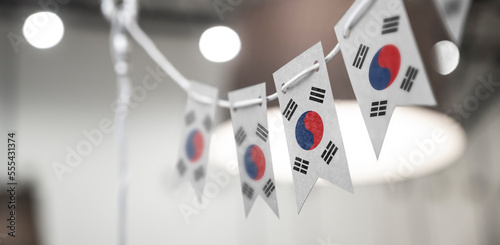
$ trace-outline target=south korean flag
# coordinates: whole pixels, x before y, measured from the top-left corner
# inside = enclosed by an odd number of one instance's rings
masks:
[[[462,39],[464,26],[467,18],[467,14],[471,4],[471,0],[434,0],[440,15],[451,38],[457,45],[460,45]]]
[[[296,200],[299,213],[319,176],[350,192],[354,192],[347,163],[345,151],[333,98],[321,43],[318,43],[277,71],[273,74],[279,101],[283,116],[283,120],[296,194]],[[320,64],[318,69],[309,73],[294,83],[283,93],[282,86],[301,72],[314,65],[316,63]]]
[[[191,82],[190,90],[184,119],[185,124],[179,148],[178,159],[176,166],[176,178],[174,181],[177,186],[181,181],[186,179],[190,181],[198,196],[201,200],[203,193],[206,176],[210,140],[214,125],[215,116],[218,93],[218,89],[207,85],[195,82]]]
[[[366,12],[361,11],[361,15],[348,36],[344,36],[345,24],[361,3],[367,2],[363,0],[357,0],[351,7],[336,26],[335,30],[345,64],[369,134],[377,159],[380,153],[391,117],[396,106],[421,105],[432,105],[436,104],[429,82],[410,24],[403,1],[399,0],[376,0],[370,3]]]
[[[279,218],[275,183],[269,140],[269,135],[267,119],[267,105],[265,83],[256,85],[228,93],[228,97],[232,106],[230,110],[235,137],[242,193],[246,217],[248,215],[257,197],[260,195]],[[259,99],[261,103],[254,103],[242,106],[241,101],[249,101]]]

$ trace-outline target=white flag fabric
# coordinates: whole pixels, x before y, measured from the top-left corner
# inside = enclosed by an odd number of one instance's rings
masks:
[[[469,10],[471,4],[471,0],[434,0],[440,15],[449,34],[452,40],[458,45],[460,45],[462,40],[464,27],[467,18],[467,14]]]
[[[187,180],[191,183],[197,194],[198,198],[202,198],[205,183],[211,135],[214,127],[216,107],[216,102],[218,95],[218,89],[198,82],[191,82],[191,88],[186,107],[185,118],[185,127],[184,127],[178,155],[179,155],[176,167],[176,185],[183,180]],[[195,97],[203,99],[195,99]]]
[[[357,0],[350,8],[335,27],[336,33],[346,68],[363,116],[377,159],[381,150],[392,114],[396,106],[421,105],[435,105],[436,103],[411,27],[405,7],[402,0],[378,0],[373,2],[351,31],[349,37],[344,37],[344,26],[355,9],[364,0]]]
[[[240,107],[231,107],[230,111],[237,149],[237,154],[239,166],[240,179],[246,216],[248,215],[257,197],[260,195],[279,218],[275,183],[269,139],[269,135],[267,119],[267,104],[265,84],[260,84],[227,93],[231,105],[236,105],[241,101],[260,98],[262,103]]]
[[[352,193],[353,188],[335,106],[321,44],[318,43],[273,74],[280,106],[282,112],[283,120],[296,194],[296,200],[299,213],[318,178],[320,177]],[[286,93],[282,92],[282,85],[286,83],[296,75],[315,64],[315,62],[319,63],[319,69],[308,74],[293,84],[287,89]]]

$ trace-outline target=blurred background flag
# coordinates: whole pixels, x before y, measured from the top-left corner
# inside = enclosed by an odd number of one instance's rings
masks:
[[[317,179],[321,177],[346,190],[352,192],[353,190],[344,147],[337,116],[336,110],[328,76],[321,41],[277,71],[273,75],[280,106],[282,110],[283,120],[295,189],[297,206],[299,213],[302,208]],[[290,85],[284,93],[281,86],[288,82],[302,71],[307,69],[316,64],[319,68],[310,72]],[[291,114],[290,109],[292,104],[294,105]]]
[[[268,138],[269,134],[267,119],[267,104],[265,83],[252,86],[227,93],[230,102],[233,106],[230,111],[237,147],[237,154],[244,206],[247,217],[258,195],[260,195],[279,218],[275,184],[270,146]],[[242,106],[236,106],[240,101],[260,98],[261,102],[250,105]]]
[[[369,4],[367,10],[359,13],[360,17],[353,27],[349,35],[344,35],[346,24],[357,8],[366,1],[360,0],[354,3],[334,28],[338,39],[348,74],[363,116],[377,159],[380,154],[387,130],[395,107],[413,105],[435,105],[436,103],[413,33],[403,0],[375,1]]]
[[[190,181],[198,196],[201,199],[203,192],[207,170],[206,170],[210,145],[210,141],[215,121],[216,103],[218,92],[217,88],[197,82],[191,82],[191,93],[188,98],[184,120],[185,124],[179,147],[178,160],[176,164],[175,179],[174,177],[175,184],[179,184],[181,181],[186,179]]]

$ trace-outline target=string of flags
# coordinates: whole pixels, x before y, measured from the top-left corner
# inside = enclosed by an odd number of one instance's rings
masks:
[[[246,217],[248,215],[257,197],[261,197],[279,218],[277,192],[272,163],[267,120],[267,102],[278,98],[282,115],[296,195],[297,208],[299,213],[318,178],[322,178],[352,193],[353,187],[327,70],[326,64],[340,49],[354,91],[357,99],[377,158],[380,154],[392,114],[396,106],[423,105],[435,105],[436,103],[413,33],[403,0],[378,1],[374,0],[356,0],[335,27],[338,45],[325,59],[321,43],[317,43],[274,73],[273,77],[277,92],[266,97],[265,84],[259,84],[227,93],[229,101],[219,100],[216,88],[196,82],[188,81],[160,52],[134,20],[127,28],[131,35],[175,82],[188,92],[188,100],[185,113],[185,123],[176,165],[175,182],[190,181],[200,199],[203,194],[211,136],[214,127],[216,106],[230,109],[236,144],[242,196]]]

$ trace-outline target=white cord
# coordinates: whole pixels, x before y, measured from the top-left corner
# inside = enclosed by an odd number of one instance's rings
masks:
[[[128,0],[124,2],[127,10],[128,16],[126,20],[126,27],[128,31],[135,40],[158,65],[184,90],[194,99],[202,103],[214,103],[211,99],[198,93],[190,92],[190,81],[180,73],[160,51],[149,37],[143,31],[138,24],[135,17],[137,13],[137,4],[136,0]],[[344,27],[344,39],[350,35],[350,31],[364,14],[374,0],[364,0],[356,8],[350,16]],[[250,99],[252,100],[241,101],[233,105],[228,100],[217,100],[216,102],[219,107],[226,108],[237,108],[251,105],[260,104],[260,99]],[[282,91],[286,92],[291,85],[299,80],[309,73],[319,68],[319,64],[315,64],[307,68],[282,86]],[[101,8],[103,13],[108,20],[112,19],[116,12],[114,0],[102,0]],[[340,52],[340,45],[337,43],[333,50],[325,57],[325,62],[328,62]],[[275,100],[278,96],[277,92],[266,97],[268,102]]]
[[[126,27],[128,31],[135,40],[143,47],[146,52],[176,83],[183,89],[188,93],[190,86],[190,82],[164,57],[160,51],[152,41],[143,31],[138,25],[136,21],[131,21]]]
[[[340,46],[338,42],[332,51],[326,56],[325,57],[325,62],[328,62],[339,53],[340,49]]]
[[[150,38],[143,31],[135,20],[133,20],[126,26],[128,31],[135,40],[158,65],[192,98],[204,104],[215,103],[211,99],[203,95],[196,93],[190,91],[190,83],[162,54]],[[217,100],[217,106],[224,108],[234,108],[245,107],[251,105],[260,104],[262,100],[253,99],[246,101],[240,101],[241,104],[232,105],[228,100]],[[320,67],[317,63],[302,72],[285,84],[288,84],[285,89],[308,73]],[[324,58],[326,62],[330,61],[340,50],[339,44],[337,44],[333,50]],[[275,93],[266,97],[268,102],[277,99],[278,95]]]
[[[136,18],[127,18],[127,23],[126,27],[128,31],[135,40],[158,65],[184,90],[194,99],[202,103],[214,103],[211,99],[198,93],[190,92],[190,81],[180,73],[160,51],[153,42],[144,32],[137,23]],[[365,13],[368,8],[374,0],[363,0],[362,4],[359,4],[350,16],[344,27],[344,37],[347,38],[350,34],[350,32],[357,22]],[[299,80],[309,73],[319,68],[318,63],[312,66],[307,68],[282,86],[282,91],[286,92],[291,85]],[[246,101],[242,101],[240,106],[240,103],[233,105],[227,100],[217,100],[217,106],[224,108],[237,108],[242,105],[245,106],[253,105],[261,103],[260,100],[254,99]],[[116,8],[113,0],[103,0],[101,7],[104,15],[109,19],[113,17],[116,13]],[[338,43],[333,49],[325,58],[325,62],[328,62],[339,53],[340,47]],[[135,0],[128,0],[127,3],[128,9],[138,8]],[[266,97],[268,101],[272,101],[278,98],[277,92]],[[136,12],[128,15],[135,17]]]
[[[235,109],[242,108],[259,104],[263,104],[261,103],[265,100],[261,97],[258,98],[245,100],[244,100],[233,103],[232,108]]]
[[[359,4],[350,16],[346,23],[345,22],[344,30],[343,34],[344,38],[348,38],[352,29],[357,23],[361,17],[365,14],[369,7],[375,0],[363,0],[363,2]]]
[[[296,82],[300,80],[308,74],[313,71],[317,69],[319,69],[319,63],[315,63],[315,64],[307,68],[298,74],[294,76],[294,77],[284,84],[283,85],[281,89],[283,93],[286,93],[289,87]]]
[[[196,93],[190,91],[190,81],[180,73],[160,51],[149,37],[143,31],[138,24],[135,17],[136,13],[133,13],[127,18],[126,25],[127,30],[136,41],[157,64],[190,96],[201,103],[215,103],[211,99],[203,95]],[[364,14],[374,0],[363,0],[362,4],[359,4],[350,16],[344,27],[344,38],[346,38],[350,35],[350,31]],[[260,104],[260,100],[253,99],[233,105],[228,100],[217,100],[216,102],[219,107],[226,108],[237,108],[251,105]],[[309,73],[319,68],[319,64],[315,64],[312,66],[307,68],[282,86],[282,91],[286,92],[291,85],[299,80]],[[102,5],[102,10],[105,16],[109,19],[116,13],[116,9],[113,0],[103,0]],[[325,57],[325,62],[328,62],[340,52],[340,45],[337,43],[333,50]],[[278,95],[276,92],[266,97],[268,102],[277,99]],[[129,9],[133,8],[129,6],[137,7],[136,0],[129,0],[127,1]]]

